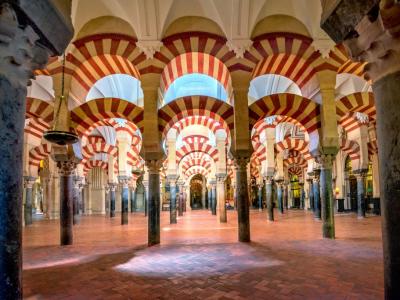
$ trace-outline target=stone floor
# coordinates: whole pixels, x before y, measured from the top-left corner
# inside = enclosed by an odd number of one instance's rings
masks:
[[[321,240],[321,223],[314,221],[311,212],[291,211],[282,216],[276,215],[277,222],[271,223],[266,222],[266,212],[251,211],[252,244],[237,244],[237,217],[235,212],[228,211],[228,223],[220,225],[216,218],[205,211],[193,211],[178,219],[178,225],[169,225],[169,214],[163,211],[161,222],[161,246],[146,248],[146,218],[140,213],[130,214],[129,226],[121,226],[118,216],[114,219],[99,216],[83,217],[80,224],[74,227],[74,246],[59,247],[58,221],[39,221],[24,230],[24,262],[23,269],[24,295],[26,299],[226,299],[383,299],[383,274],[380,223],[380,217],[370,217],[359,221],[354,214],[336,216],[336,240]]]

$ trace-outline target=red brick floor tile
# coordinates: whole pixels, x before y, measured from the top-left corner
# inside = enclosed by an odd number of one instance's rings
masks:
[[[278,216],[275,223],[266,222],[266,212],[251,211],[251,225],[252,243],[237,243],[237,214],[229,210],[227,224],[220,224],[216,217],[205,211],[195,211],[178,218],[178,224],[169,225],[169,213],[162,213],[161,226],[161,245],[147,248],[147,221],[142,213],[130,214],[129,225],[121,226],[119,217],[112,219],[102,216],[83,216],[80,224],[74,227],[74,246],[59,247],[59,221],[39,221],[24,229],[24,298],[30,299],[212,299],[383,299],[383,274],[380,223],[380,217],[370,217],[359,221],[354,214],[336,216],[336,240],[321,239],[321,222],[314,221],[311,212],[293,211]]]

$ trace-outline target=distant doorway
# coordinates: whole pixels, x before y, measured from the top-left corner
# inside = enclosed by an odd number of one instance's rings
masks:
[[[202,209],[205,208],[205,196],[206,192],[205,179],[203,175],[197,174],[191,179],[190,184],[190,205],[192,210]]]

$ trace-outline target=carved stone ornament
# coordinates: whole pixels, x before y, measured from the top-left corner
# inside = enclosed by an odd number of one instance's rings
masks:
[[[34,184],[36,180],[36,178],[34,177],[29,176],[25,176],[24,179],[24,188],[28,189],[32,189]]]
[[[273,176],[265,176],[264,179],[266,184],[272,184],[273,180]]]
[[[126,176],[118,176],[118,181],[120,186],[124,188],[128,188],[129,186],[130,181],[130,177]]]
[[[162,166],[163,162],[162,160],[146,160],[146,166],[148,169],[149,174],[159,174],[160,170]]]
[[[322,154],[318,156],[315,159],[318,164],[320,164],[320,168],[323,169],[332,169],[333,164],[334,156],[330,154]],[[315,171],[314,172],[315,174]]]
[[[234,166],[237,171],[245,171],[247,170],[247,166],[250,160],[249,157],[235,157],[234,160]]]
[[[8,79],[15,88],[22,88],[26,89],[30,79],[34,77],[33,71],[37,69],[42,69],[46,65],[48,58],[48,51],[36,43],[39,39],[39,37],[34,31],[30,25],[23,28],[20,27],[15,12],[8,3],[0,3],[0,74]]]
[[[62,176],[69,176],[73,175],[77,165],[77,163],[73,161],[58,161],[57,164],[57,166],[59,170],[59,174]]]
[[[252,40],[244,39],[235,39],[231,40],[227,40],[226,44],[229,50],[234,52],[236,56],[236,58],[240,58],[239,59],[244,57],[244,53],[249,50],[252,45]]]
[[[225,183],[225,181],[227,177],[227,175],[225,174],[216,174],[217,183]]]
[[[140,41],[136,42],[136,46],[146,55],[146,59],[153,59],[155,53],[160,51],[160,50],[163,45],[164,44],[160,41],[156,40],[154,41]]]
[[[344,44],[350,56],[354,60],[367,63],[364,69],[366,80],[376,81],[390,74],[400,71],[400,2],[393,0],[382,0],[380,4],[380,10],[377,17],[371,16],[365,16],[356,27],[358,36],[344,41]]]

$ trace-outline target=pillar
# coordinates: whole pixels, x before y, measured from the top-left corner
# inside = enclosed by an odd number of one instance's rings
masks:
[[[114,183],[109,183],[109,187],[110,191],[109,193],[110,197],[110,207],[109,205],[110,213],[110,218],[116,217],[115,216],[115,204],[116,200],[115,198],[116,184]]]
[[[170,193],[170,224],[176,224],[177,222],[177,187],[176,180],[177,180],[176,176],[172,175],[169,175],[167,180],[168,180],[169,187]]]
[[[72,245],[73,241],[73,198],[74,194],[73,187],[73,173],[76,167],[76,163],[71,161],[57,161],[57,167],[59,168],[60,182],[60,245]]]
[[[311,178],[307,179],[308,183],[308,188],[309,190],[308,194],[310,206],[310,208],[313,212],[314,210],[314,201],[313,184],[313,180],[314,179]],[[309,176],[311,176],[314,174],[310,173],[309,172]]]
[[[181,180],[178,184],[178,190],[179,194],[178,199],[179,199],[178,204],[178,214],[179,216],[183,216],[184,208],[184,182],[182,181]]]
[[[225,183],[226,175],[224,174],[218,174],[216,175],[217,181],[217,201],[218,209],[219,221],[222,223],[226,223],[227,221],[226,205],[225,196]]]
[[[282,214],[284,213],[283,196],[283,183],[282,181],[278,181],[277,184],[277,191],[278,209],[280,214]]]
[[[302,181],[300,184],[299,182],[300,188],[300,209],[306,209],[305,203],[305,199],[304,184]]]
[[[130,178],[126,176],[118,176],[118,180],[121,188],[121,225],[125,225],[128,224],[129,200],[129,184]]]
[[[365,181],[366,175],[368,170],[357,170],[353,172],[356,178],[357,182],[357,216],[360,220],[361,219],[365,218],[366,214],[365,192]]]
[[[161,160],[150,160],[145,162],[148,168],[149,177],[148,184],[148,202],[147,206],[148,212],[148,245],[152,246],[160,243],[160,176],[159,171],[162,165]]]
[[[318,159],[321,165],[320,174],[320,184],[321,212],[323,237],[333,239],[335,238],[334,213],[334,209],[332,185],[332,170],[334,155],[321,155]]]
[[[268,221],[274,221],[273,201],[272,198],[272,177],[268,176],[266,177],[265,178],[265,186],[267,210]]]
[[[287,211],[288,209],[288,183],[285,181],[283,186],[284,188],[283,192],[284,202],[284,207]]]
[[[131,212],[135,212],[137,207],[136,198],[136,190],[137,186],[135,185],[134,184],[131,190]]]
[[[80,184],[82,179],[81,178],[77,176],[73,176],[73,223],[74,225],[79,224],[80,219],[79,215],[80,205],[80,199],[79,201],[80,195]]]
[[[32,224],[32,211],[33,191],[33,186],[35,182],[35,178],[30,176],[26,176],[24,177],[25,189],[25,195],[24,216],[24,222],[25,226],[28,226]]]
[[[261,213],[262,209],[262,191],[263,187],[262,183],[261,183],[257,185],[258,189],[258,204],[259,210]]]
[[[212,210],[212,187],[209,183],[207,190],[208,194],[207,199],[208,197],[208,208],[211,212]]]
[[[321,220],[321,211],[320,192],[320,182],[319,184],[320,178],[320,174],[321,170],[319,169],[315,169],[313,173],[313,189],[314,209],[314,218],[317,220]]]
[[[250,242],[250,229],[249,206],[249,195],[248,191],[247,170],[247,166],[249,161],[249,157],[235,157],[234,161],[235,167],[236,176],[237,196],[237,203],[238,225],[238,240],[241,242]]]
[[[216,187],[216,182],[214,179],[211,183],[211,209],[212,215],[217,215],[216,206],[217,203],[215,202],[217,201],[216,194],[217,194]]]

